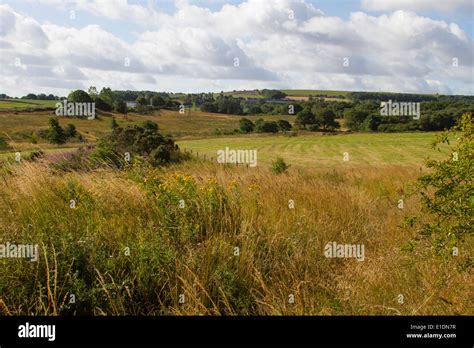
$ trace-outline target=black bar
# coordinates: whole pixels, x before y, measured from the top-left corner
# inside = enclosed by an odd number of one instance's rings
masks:
[[[474,316],[440,316],[426,317],[408,316],[386,317],[375,316],[365,317],[334,316],[302,317],[148,317],[83,317],[0,317],[0,348],[18,345],[98,344],[102,345],[115,344],[139,345],[150,344],[216,344],[220,345],[237,344],[274,344],[295,345],[308,344],[341,345],[387,344],[396,346],[401,345],[427,346],[472,347],[474,340]],[[20,325],[28,323],[37,325],[55,325],[55,340],[50,343],[47,338],[18,338]],[[406,334],[455,334],[457,337],[442,337],[408,338]]]

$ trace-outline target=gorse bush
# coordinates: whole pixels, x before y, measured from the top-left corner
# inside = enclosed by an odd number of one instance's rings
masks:
[[[97,148],[91,156],[92,159],[97,162],[104,162],[112,164],[118,167],[122,167],[130,160],[135,157],[141,157],[151,164],[155,166],[162,164],[178,161],[180,158],[178,146],[174,143],[173,139],[160,134],[158,124],[151,121],[145,121],[142,126],[131,126],[124,128],[114,125],[113,132],[109,135],[99,140]]]

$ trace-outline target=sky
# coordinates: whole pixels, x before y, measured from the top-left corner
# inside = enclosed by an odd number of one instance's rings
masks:
[[[474,95],[474,0],[247,0],[243,1],[197,0],[0,0],[0,93],[18,97],[31,92],[64,96],[74,89],[103,88],[196,93],[268,88],[281,89],[307,89],[455,94]]]

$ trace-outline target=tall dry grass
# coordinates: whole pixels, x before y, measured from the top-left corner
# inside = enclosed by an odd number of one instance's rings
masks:
[[[418,168],[387,166],[380,169],[368,168],[330,170],[291,169],[288,174],[274,175],[266,168],[253,169],[190,161],[186,163],[157,170],[133,167],[123,172],[107,170],[61,174],[53,171],[44,163],[25,163],[9,167],[0,177],[0,242],[32,243],[40,245],[41,254],[38,262],[16,259],[0,259],[0,312],[7,315],[27,314],[50,315],[73,314],[119,315],[130,314],[156,315],[161,314],[184,315],[395,315],[474,314],[472,273],[459,271],[457,265],[474,250],[468,242],[457,259],[443,260],[436,257],[414,229],[404,226],[404,217],[419,213],[420,206],[415,196],[407,196],[410,184],[419,174]],[[364,244],[365,260],[326,258],[323,252],[325,244],[333,241],[343,244]],[[397,209],[398,199],[404,199],[404,209]],[[70,199],[75,199],[76,208],[70,208]],[[294,209],[289,209],[289,200],[294,200]],[[178,207],[183,198],[185,207]]]

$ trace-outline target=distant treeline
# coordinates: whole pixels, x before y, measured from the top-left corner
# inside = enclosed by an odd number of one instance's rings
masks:
[[[20,99],[35,100],[59,100],[64,99],[63,97],[59,97],[52,94],[47,95],[42,93],[37,95],[32,93],[30,93],[26,95],[21,97]],[[0,93],[0,99],[14,99],[14,98],[2,93],[1,95]]]
[[[418,94],[394,93],[372,92],[351,92],[346,96],[350,99],[354,101],[371,100],[384,101],[391,100],[395,100],[401,102],[415,102],[430,101],[434,101],[438,100],[438,96],[434,95]]]
[[[335,119],[345,119],[345,126],[351,130],[360,131],[399,132],[404,131],[435,131],[450,128],[463,113],[474,112],[474,96],[458,96],[372,92],[351,92],[347,94],[344,101],[332,100],[310,95],[307,101],[285,100],[286,94],[280,91],[267,89],[253,91],[248,95],[259,96],[246,98],[233,96],[232,93],[194,93],[189,94],[146,91],[120,91],[103,88],[99,93],[93,85],[87,92],[80,90],[73,91],[67,96],[68,101],[83,102],[95,102],[97,110],[114,111],[126,114],[130,109],[135,112],[146,114],[163,108],[172,110],[199,109],[204,112],[218,113],[234,115],[295,115],[294,123],[297,127],[312,130],[336,130],[341,126]],[[388,101],[403,103],[420,103],[420,117],[406,116],[384,116],[381,111],[381,103]],[[287,125],[270,123],[268,121],[254,125],[253,131],[283,131]],[[35,94],[29,93],[21,99],[52,100],[63,99],[53,95]],[[0,94],[0,98],[10,98],[5,94]]]

